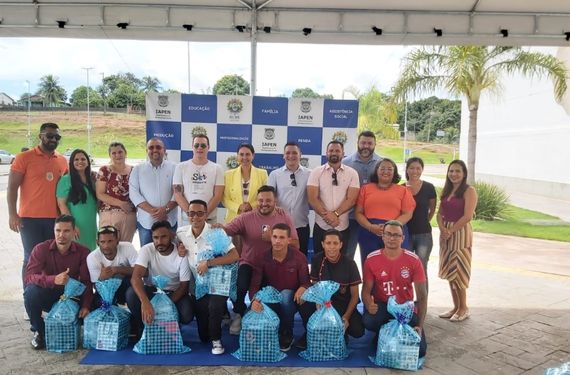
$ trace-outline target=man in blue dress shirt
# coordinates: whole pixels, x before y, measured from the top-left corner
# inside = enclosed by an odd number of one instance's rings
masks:
[[[166,151],[164,143],[159,138],[151,138],[147,144],[147,150],[148,160],[138,165],[133,168],[129,180],[129,197],[132,202],[137,208],[137,226],[139,233],[140,243],[141,247],[152,242],[152,234],[150,229],[154,223],[158,221],[167,220],[175,232],[177,225],[177,210],[175,210],[177,204],[173,196],[172,186],[175,164],[165,159]]]

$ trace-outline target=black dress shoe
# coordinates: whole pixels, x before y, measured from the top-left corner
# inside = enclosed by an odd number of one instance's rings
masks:
[[[45,349],[45,340],[43,336],[38,332],[36,332],[35,331],[34,336],[31,342],[31,345],[34,350],[38,350]]]

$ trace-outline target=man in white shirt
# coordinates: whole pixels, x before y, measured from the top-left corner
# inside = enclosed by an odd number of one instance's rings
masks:
[[[194,274],[205,275],[211,267],[234,263],[239,260],[239,254],[230,240],[224,255],[205,261],[198,261],[200,253],[212,249],[205,237],[211,230],[210,224],[206,223],[207,215],[207,203],[202,200],[192,200],[189,205],[188,217],[191,225],[180,227],[177,232],[177,237],[182,243],[179,247],[179,256],[188,255],[189,266]],[[212,354],[224,354],[224,348],[221,342],[221,327],[223,315],[226,310],[227,296],[207,294],[195,302],[195,311],[199,336],[202,342],[212,342]]]
[[[307,194],[307,183],[311,170],[300,165],[301,154],[301,150],[299,146],[296,142],[287,142],[284,148],[284,154],[283,158],[285,162],[284,166],[275,170],[270,173],[267,185],[274,186],[277,198],[277,205],[286,209],[292,218],[296,226],[296,231],[299,239],[300,251],[307,255],[310,232],[309,219],[309,206]]]
[[[130,279],[132,275],[132,271],[137,259],[138,254],[131,242],[119,242],[118,235],[118,230],[113,226],[102,226],[97,233],[97,238],[98,248],[96,249],[87,256],[87,264],[90,274],[90,278],[93,283],[100,280],[106,280],[112,278],[121,278],[122,282],[114,297],[114,303],[124,304],[126,301],[125,294],[130,285]],[[98,308],[101,303],[101,299],[98,293],[95,293],[93,301],[93,308]]]
[[[126,294],[127,305],[132,314],[132,320],[134,327],[138,329],[138,338],[142,333],[143,321],[148,324],[152,323],[154,319],[154,310],[149,299],[155,294],[156,288],[151,281],[153,276],[162,275],[170,279],[164,291],[176,305],[180,323],[185,324],[189,323],[193,317],[193,310],[188,290],[191,273],[187,258],[179,256],[173,241],[174,235],[169,221],[158,221],[151,227],[153,242],[141,247],[132,275],[131,285]]]
[[[173,162],[165,159],[166,151],[164,144],[159,138],[151,138],[147,143],[147,150],[148,160],[143,163],[137,165],[133,168],[129,178],[129,197],[131,201],[137,208],[137,226],[141,247],[153,241],[150,228],[154,222],[162,220],[168,220],[172,227],[176,229],[177,223],[177,210],[175,210],[177,204],[174,198],[172,187],[174,173],[176,166]]]
[[[222,199],[224,190],[224,173],[221,166],[207,159],[209,148],[209,138],[205,135],[199,135],[193,138],[193,155],[192,159],[181,163],[176,166],[173,180],[174,196],[181,210],[182,216],[182,224],[188,224],[184,215],[189,209],[189,202],[195,199],[200,199],[207,202],[208,206],[208,222],[212,223],[216,221],[216,208]]]

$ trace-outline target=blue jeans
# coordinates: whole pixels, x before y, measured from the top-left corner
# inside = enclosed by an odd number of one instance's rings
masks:
[[[358,242],[358,238],[360,229],[360,225],[358,223],[355,219],[349,219],[349,229],[346,248],[346,252],[345,254],[349,259],[353,260]]]
[[[362,321],[365,328],[376,333],[378,333],[380,329],[383,325],[387,323],[391,320],[396,319],[387,310],[387,304],[377,300],[378,310],[375,314],[369,314],[365,307]],[[426,353],[427,349],[427,344],[425,334],[425,329],[422,329],[422,335],[420,343],[419,353],[419,357],[424,357]],[[408,325],[413,327],[417,324],[418,318],[417,314],[414,313],[412,318]]]
[[[433,246],[433,239],[431,233],[424,233],[420,234],[416,234],[410,235],[411,250],[420,258],[424,267],[425,274],[427,278],[427,265]]]
[[[296,312],[299,310],[305,329],[311,312],[310,306],[306,303],[299,305],[293,300],[295,291],[287,289],[280,291],[281,297],[281,303],[267,304],[279,317],[280,321],[279,334],[292,338],[293,334],[294,317]]]
[[[24,257],[22,269],[22,279],[23,281],[26,268],[29,258],[34,247],[38,244],[44,241],[55,238],[54,233],[55,218],[33,218],[21,217],[21,223],[20,234],[24,251]]]
[[[152,239],[152,231],[149,229],[144,228],[141,223],[137,221],[137,227],[139,234],[140,245],[141,247],[149,243],[153,242]],[[173,232],[176,232],[177,228],[177,224],[175,224],[172,229]]]
[[[45,324],[42,315],[42,311],[49,312],[55,302],[57,302],[63,293],[63,287],[49,288],[43,288],[34,284],[28,284],[24,290],[24,303],[27,314],[30,319],[31,329],[34,332],[38,332],[43,337],[45,337]]]

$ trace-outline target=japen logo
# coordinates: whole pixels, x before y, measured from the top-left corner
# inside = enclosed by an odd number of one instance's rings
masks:
[[[311,110],[311,102],[309,101],[301,101],[301,106],[300,108],[301,112],[306,113],[310,112]]]
[[[343,131],[336,131],[332,136],[332,140],[337,141],[343,144],[343,145],[347,142],[348,138],[347,134]]]
[[[273,128],[265,128],[265,130],[264,135],[265,139],[269,140],[273,140],[275,137],[275,129]]]
[[[169,104],[169,99],[168,95],[158,95],[158,105],[161,107],[167,107]]]
[[[239,165],[237,158],[235,155],[231,155],[233,156],[229,156],[226,160],[226,165],[228,169],[234,169],[238,167]]]
[[[243,108],[243,104],[241,100],[236,98],[235,98],[228,100],[227,107],[228,111],[235,114],[241,112]]]
[[[193,126],[191,133],[193,138],[197,137],[201,135],[206,135],[207,137],[207,129],[201,126],[195,126],[194,128]]]
[[[407,267],[403,267],[400,272],[401,273],[401,277],[406,279],[410,277],[410,272],[408,268]]]

